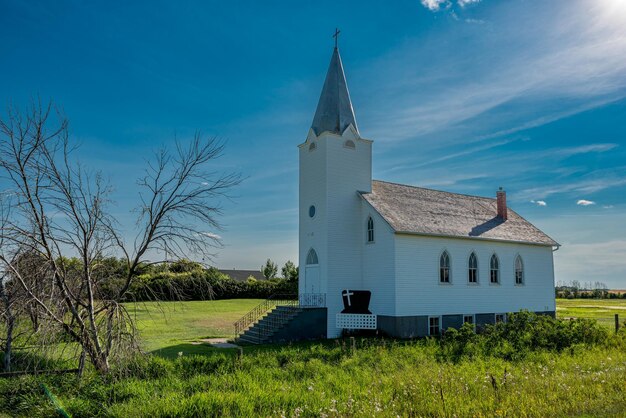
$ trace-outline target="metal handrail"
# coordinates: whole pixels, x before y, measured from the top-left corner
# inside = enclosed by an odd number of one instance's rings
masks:
[[[262,302],[244,315],[244,316],[234,323],[235,332],[235,336],[239,335],[253,323],[257,321],[261,316],[265,315],[268,311],[274,307],[284,303],[287,304],[297,301],[297,295],[293,294],[276,294],[271,296]]]
[[[267,319],[267,326],[260,327],[258,335],[260,341],[275,329],[285,324],[296,309],[308,307],[325,307],[325,294],[275,294],[265,300],[248,312],[234,324],[235,337],[237,337],[271,310],[278,306],[282,306],[292,308],[284,311],[278,311],[271,317]]]

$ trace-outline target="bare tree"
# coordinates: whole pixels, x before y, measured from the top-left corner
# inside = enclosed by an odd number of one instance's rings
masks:
[[[2,308],[0,310],[2,314],[2,321],[4,324],[4,334],[2,340],[3,361],[2,368],[5,372],[11,372],[12,350],[16,320],[15,306],[16,304],[16,295],[11,292],[7,289],[8,280],[4,277],[0,277],[0,300],[2,304]]]
[[[74,161],[67,120],[50,105],[35,104],[25,114],[11,107],[5,120],[0,120],[0,168],[6,189],[0,202],[0,209],[4,215],[0,227],[0,262],[2,271],[22,289],[40,319],[53,324],[80,346],[82,358],[86,357],[101,374],[109,371],[111,359],[135,346],[133,321],[122,304],[142,263],[194,256],[207,260],[211,258],[213,249],[219,244],[218,236],[212,232],[220,227],[216,217],[220,214],[219,200],[241,180],[238,174],[224,174],[209,169],[210,164],[223,153],[223,143],[213,138],[204,139],[198,133],[187,147],[176,141],[174,152],[163,149],[156,153],[154,160],[147,163],[145,174],[138,182],[140,199],[134,240],[127,242],[128,235],[120,233],[120,225],[109,212],[111,189],[100,173],[93,173]],[[49,273],[50,286],[42,286],[41,280],[35,280],[16,264],[15,260],[23,253],[36,254]],[[112,278],[102,266],[104,260],[112,255],[121,255],[127,265],[124,274],[111,286]],[[147,257],[162,257],[149,261]]]
[[[28,343],[36,333],[40,343],[45,343],[47,335],[39,334],[41,311],[21,285],[14,278],[12,271],[2,270],[3,276],[0,280],[0,315],[4,323],[3,335],[0,339],[4,355],[3,370],[11,371],[13,341],[24,336],[23,341]],[[46,262],[36,254],[28,253],[21,253],[12,260],[13,268],[18,271],[25,279],[31,292],[41,299],[52,294],[51,276]],[[30,321],[30,326],[24,325],[18,328],[18,324]],[[42,353],[41,347],[39,347],[38,354]]]

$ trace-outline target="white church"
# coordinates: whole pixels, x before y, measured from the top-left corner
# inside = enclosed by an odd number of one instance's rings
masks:
[[[374,329],[393,337],[407,338],[435,335],[450,327],[459,328],[467,321],[478,327],[506,320],[506,314],[523,310],[555,316],[555,302],[553,253],[560,245],[507,206],[505,190],[497,190],[495,198],[464,195],[372,179],[372,140],[363,138],[358,129],[339,52],[335,47],[312,124],[305,141],[299,145],[299,307],[280,306],[249,328],[237,327],[246,330],[237,338],[245,342],[273,342],[312,338],[334,338],[340,336],[343,330]]]
[[[506,319],[506,313],[524,310],[554,315],[555,309],[553,253],[558,247],[557,243],[506,205],[506,193],[500,189],[493,198],[451,193],[372,179],[372,140],[363,138],[358,129],[339,52],[335,47],[311,128],[305,141],[299,145],[299,251],[300,267],[299,294],[302,301],[323,300],[326,310],[326,337],[338,337],[344,328],[375,328],[391,336],[410,337],[438,334],[448,327],[459,327],[465,322],[481,325]],[[370,313],[358,314],[343,313],[355,291],[371,291]]]

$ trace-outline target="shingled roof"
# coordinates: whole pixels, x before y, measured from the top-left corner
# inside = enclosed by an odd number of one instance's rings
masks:
[[[348,89],[340,55],[338,49],[335,47],[328,70],[311,128],[317,136],[326,131],[341,134],[342,134],[351,123],[358,133],[356,121]]]
[[[465,195],[374,180],[372,184],[372,193],[361,193],[362,197],[382,216],[397,233],[403,233],[478,239],[484,239],[552,246],[558,245],[555,241],[509,208],[507,221],[497,217],[496,199]]]
[[[232,279],[236,281],[242,282],[246,281],[249,277],[253,277],[257,280],[267,280],[259,270],[244,270],[230,269],[232,270],[224,269],[219,269],[220,272],[228,276]]]

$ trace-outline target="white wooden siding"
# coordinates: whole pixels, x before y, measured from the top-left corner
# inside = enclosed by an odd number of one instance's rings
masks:
[[[343,309],[341,294],[342,289],[361,289],[363,281],[362,271],[363,233],[361,218],[361,199],[356,191],[371,191],[371,141],[358,138],[349,128],[341,136],[326,132],[316,138],[311,133],[308,140],[317,142],[316,150],[308,152],[308,143],[300,145],[300,260],[305,260],[306,254],[311,246],[315,247],[320,259],[320,268],[321,288],[326,294],[326,301],[328,309],[328,337],[338,336],[340,331],[336,326],[335,315]],[[318,212],[312,221],[308,216],[309,204],[315,204]],[[349,139],[353,140],[356,145],[355,149],[344,147],[344,142]]]
[[[326,162],[324,144],[314,140],[316,147],[313,151],[309,151],[309,143],[315,136],[310,134],[308,141],[299,146],[299,158],[300,162],[299,171],[299,254],[300,274],[305,274],[306,256],[311,248],[315,249],[319,262],[319,271],[321,290],[325,292],[327,280],[327,250],[326,245],[327,237],[325,225],[327,216],[326,211],[326,197],[325,184]],[[313,219],[309,217],[308,210],[311,205],[315,205],[317,211]],[[299,292],[304,293],[305,278],[299,281]]]
[[[363,231],[362,235],[363,239],[363,290],[369,290],[373,293],[370,305],[370,310],[373,314],[394,316],[396,312],[395,269],[395,259],[394,255],[395,247],[394,232],[384,219],[362,198],[361,220]],[[367,219],[371,216],[374,222],[374,243],[366,243]]]
[[[553,260],[553,253],[551,247],[462,239],[429,237],[413,235],[397,234],[395,240],[396,288],[396,316],[411,315],[470,314],[500,312],[514,312],[524,309],[532,311],[555,311]],[[444,249],[449,252],[451,264],[451,284],[439,284],[439,257]],[[500,263],[500,284],[491,284],[489,274],[489,261],[493,253],[497,253]],[[468,283],[468,259],[473,250],[478,258],[478,285]],[[520,254],[524,263],[524,285],[515,285],[515,257]]]

